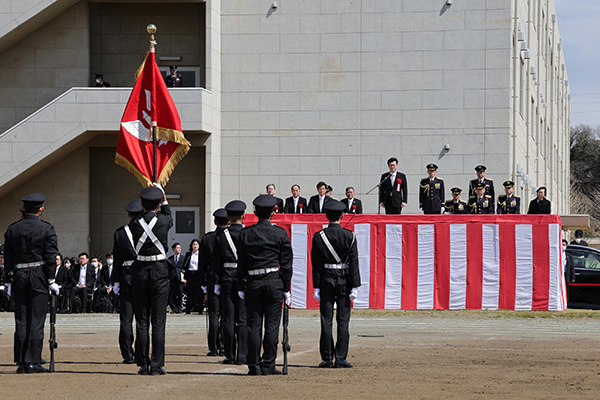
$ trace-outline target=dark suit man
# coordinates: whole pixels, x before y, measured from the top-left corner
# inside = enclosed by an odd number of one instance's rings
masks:
[[[468,214],[469,210],[466,202],[460,200],[462,189],[458,188],[459,187],[455,187],[451,189],[452,196],[452,200],[449,200],[444,203],[444,208],[445,208],[444,212],[447,214]]]
[[[355,193],[354,188],[350,186],[346,188],[346,198],[340,201],[346,206],[344,213],[362,214],[363,210],[362,203],[360,199],[354,197]]]
[[[307,200],[300,196],[300,185],[294,184],[291,189],[292,196],[286,199],[284,209],[284,213],[297,214],[307,213]]]
[[[485,184],[485,190],[484,194],[489,196],[493,199],[495,199],[495,193],[494,184],[492,179],[485,178],[486,171],[487,167],[483,165],[479,165],[475,167],[477,178],[470,181],[469,184],[469,198],[474,195],[476,186],[479,182]]]
[[[324,213],[323,208],[325,203],[331,200],[332,198],[326,195],[328,185],[324,181],[319,181],[316,186],[318,194],[311,197],[308,204],[308,213],[312,213],[315,214],[320,213]]]
[[[59,301],[57,305],[57,312],[62,313],[66,312],[66,307],[68,296],[67,292],[66,287],[72,279],[70,272],[65,266],[62,259],[62,255],[59,253],[56,257],[55,282],[59,286],[60,292]]]
[[[314,235],[312,243],[311,258],[313,268],[312,275],[314,291],[314,298],[320,302],[321,325],[320,350],[322,361],[318,366],[322,368],[348,368],[353,366],[346,360],[349,346],[349,323],[351,311],[351,301],[357,298],[357,288],[361,285],[356,238],[352,231],[342,228],[340,223],[345,206],[341,202],[331,201],[325,207],[329,226]],[[334,305],[337,305],[336,320],[337,324],[337,343],[334,344],[332,329]],[[335,364],[332,362],[335,355]]]
[[[537,191],[537,198],[530,202],[528,210],[528,214],[551,214],[551,202],[545,198],[546,194],[546,188],[542,186]]]
[[[419,195],[419,206],[424,214],[441,214],[443,210],[445,201],[445,191],[443,179],[436,176],[438,166],[434,164],[429,164],[426,166],[429,177],[420,180]]]
[[[469,198],[468,206],[470,214],[494,214],[494,199],[490,196],[485,194],[486,185],[480,182],[476,184],[475,191],[475,195]]]
[[[514,194],[514,182],[510,181],[504,181],[503,185],[505,189],[505,195],[498,196],[497,205],[497,214],[520,214],[520,197]]]
[[[4,264],[4,245],[0,245],[0,311],[10,311],[10,298],[8,292],[8,284],[10,283],[6,274]]]
[[[394,156],[387,161],[389,172],[382,174],[380,181],[379,194],[379,200],[380,204],[385,210],[386,214],[402,214],[402,208],[407,205],[408,192],[407,191],[407,182],[405,174],[397,171],[398,160]]]
[[[278,213],[283,213],[284,211],[284,204],[282,199],[278,197],[275,196],[276,190],[276,188],[274,184],[269,184],[266,186],[266,190],[267,194],[272,196],[276,199],[276,203],[275,212]]]
[[[170,283],[169,306],[173,313],[181,313],[181,304],[183,293],[183,289],[184,281],[182,277],[182,270],[184,263],[184,257],[181,253],[181,247],[180,243],[174,243],[172,246],[173,255],[168,258],[169,278]]]
[[[85,252],[79,253],[79,264],[72,269],[73,277],[77,285],[74,288],[75,296],[80,298],[81,309],[79,311],[84,313],[88,312],[88,296],[93,293],[95,281],[95,269],[89,262],[89,255]]]

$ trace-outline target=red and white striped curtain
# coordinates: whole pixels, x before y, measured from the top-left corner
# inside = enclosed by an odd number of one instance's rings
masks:
[[[438,215],[434,216],[414,215],[395,216],[387,215],[358,215],[346,214],[340,225],[356,232],[362,285],[353,306],[357,308],[392,309],[497,309],[520,310],[564,310],[566,306],[566,290],[563,276],[560,217],[556,215],[472,215]],[[310,253],[313,235],[327,225],[324,215],[296,214],[277,214],[272,222],[286,230],[291,240],[294,254],[292,288],[292,308],[318,308],[318,302],[313,299],[312,272]],[[244,223],[247,227],[257,221],[255,215],[247,214]]]

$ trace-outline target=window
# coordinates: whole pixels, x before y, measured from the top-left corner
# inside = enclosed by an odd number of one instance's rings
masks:
[[[584,251],[570,250],[570,252],[573,258],[575,268],[588,269],[600,269],[600,260],[596,254],[589,252]]]
[[[525,97],[525,75],[526,77],[525,68],[525,63],[523,59],[520,59],[520,76],[519,83],[520,81],[519,94],[519,111],[522,118],[524,117]]]

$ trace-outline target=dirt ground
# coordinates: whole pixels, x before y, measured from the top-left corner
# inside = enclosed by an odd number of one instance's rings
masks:
[[[352,369],[317,369],[320,358],[318,348],[319,320],[316,311],[292,310],[290,317],[291,352],[289,356],[289,374],[285,376],[246,376],[247,367],[223,365],[220,358],[207,357],[205,316],[168,315],[166,376],[138,376],[136,365],[122,365],[117,343],[118,315],[59,315],[57,326],[56,372],[52,374],[16,375],[12,359],[13,315],[0,313],[0,391],[4,399],[44,397],[53,399],[81,397],[94,398],[220,398],[242,399],[299,398],[379,399],[398,398],[574,398],[596,399],[600,397],[600,349],[599,342],[600,318],[590,312],[540,313],[482,312],[404,312],[358,311],[352,315],[349,361],[356,366]],[[50,358],[46,344],[43,357]]]

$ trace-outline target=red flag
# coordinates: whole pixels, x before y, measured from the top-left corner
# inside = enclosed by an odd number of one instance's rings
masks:
[[[143,185],[148,186],[152,185],[153,173],[153,154],[152,125],[156,126],[157,150],[157,164],[156,179],[162,185],[166,185],[176,165],[189,151],[190,144],[185,138],[182,132],[180,118],[174,103],[166,86],[155,60],[155,54],[153,48],[145,58],[140,77],[136,81],[122,118],[115,162],[130,171]]]

